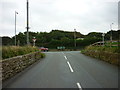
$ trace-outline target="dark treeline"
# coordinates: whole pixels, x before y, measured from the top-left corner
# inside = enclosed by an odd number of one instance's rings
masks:
[[[74,32],[71,32],[59,30],[52,30],[52,31],[48,33],[49,32],[29,32],[29,34],[30,44],[33,45],[33,41],[32,40],[34,36],[37,40],[36,41],[36,46],[41,47],[55,48],[58,46],[66,46],[64,47],[69,48],[74,47]],[[76,43],[77,47],[81,47],[89,45],[99,41],[102,41],[102,33],[98,32],[92,32],[86,35],[84,35],[79,32],[75,32],[76,34]],[[17,44],[21,46],[27,45],[26,44],[26,32],[22,33],[21,31],[18,35],[16,35],[17,40]],[[14,45],[15,40],[15,36],[11,37],[13,38],[7,37],[2,37],[2,45]],[[112,31],[112,34],[113,40],[117,40],[118,38],[118,31]],[[111,31],[107,32],[105,35],[105,39],[106,41],[110,40]]]

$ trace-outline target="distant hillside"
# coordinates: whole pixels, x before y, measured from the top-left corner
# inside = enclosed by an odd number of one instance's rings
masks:
[[[36,46],[40,47],[42,46],[52,48],[56,48],[58,46],[73,47],[74,47],[74,33],[76,34],[76,41],[77,47],[86,46],[91,44],[102,40],[102,33],[98,32],[91,32],[86,35],[84,35],[79,32],[73,32],[60,30],[52,30],[52,31],[48,33],[49,32],[29,32],[30,42],[32,46],[33,42],[32,40],[34,36],[37,40],[36,41]],[[16,35],[18,44],[21,46],[26,45],[26,32],[21,32],[17,35]],[[14,45],[15,37],[13,36],[12,38],[8,37],[2,37],[2,43],[3,41],[2,45]],[[118,33],[119,29],[118,31],[112,31],[112,34],[113,40],[117,40],[118,38]],[[106,33],[105,36],[105,40],[110,40],[111,31],[110,31]],[[80,39],[81,38],[83,39]]]

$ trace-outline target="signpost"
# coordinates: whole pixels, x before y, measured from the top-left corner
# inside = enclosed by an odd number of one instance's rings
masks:
[[[76,50],[76,29],[74,29],[74,46]]]
[[[33,40],[33,46],[35,47],[36,38],[34,36],[32,40]]]
[[[103,38],[103,45],[104,47],[104,42],[105,44],[104,39],[105,33],[102,34]]]
[[[65,47],[63,46],[58,46],[57,49],[60,50],[65,50]]]

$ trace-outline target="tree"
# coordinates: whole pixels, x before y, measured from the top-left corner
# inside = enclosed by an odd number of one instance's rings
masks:
[[[6,36],[5,36],[3,37],[2,38],[2,43],[3,47],[5,45],[13,45],[12,40],[10,37]]]
[[[36,46],[40,47],[44,46],[45,47],[52,48],[56,48],[58,46],[72,47],[70,48],[74,47],[74,32],[59,30],[53,30],[50,32],[31,32],[30,30],[29,35],[30,43],[33,44],[33,41],[32,40],[34,36],[37,40],[36,41]],[[102,33],[98,32],[91,32],[86,35],[81,34],[80,32],[76,32],[76,43],[78,48],[79,47],[89,45],[99,41],[102,41]],[[20,45],[22,46],[27,44],[26,40],[27,36],[26,34],[28,33],[24,32],[21,32],[17,35],[16,36],[18,42],[18,40],[20,41]],[[7,37],[3,37],[3,45],[14,45],[15,40],[15,36],[11,37],[13,38]],[[120,30],[116,31],[112,31],[113,35],[113,39],[117,39],[118,35],[118,31]],[[106,33],[105,36],[105,40],[109,40],[110,38],[111,31],[110,33],[110,31]],[[85,38],[82,40],[77,39],[78,38]]]

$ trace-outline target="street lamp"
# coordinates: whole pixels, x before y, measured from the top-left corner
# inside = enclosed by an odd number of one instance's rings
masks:
[[[15,47],[16,45],[16,14],[17,14],[19,13],[15,11]]]
[[[76,29],[74,29],[74,45],[76,49]]]
[[[110,39],[112,43],[112,25],[115,23],[111,23],[110,25],[111,33]]]
[[[110,48],[112,45],[112,25],[115,23],[111,23],[110,26],[111,31],[110,40]]]

